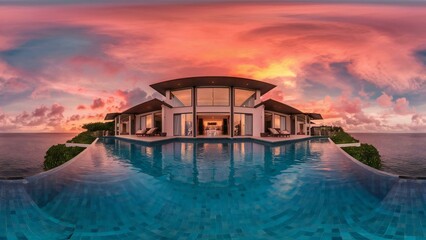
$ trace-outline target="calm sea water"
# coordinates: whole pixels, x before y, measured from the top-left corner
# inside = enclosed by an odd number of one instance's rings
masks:
[[[55,144],[63,143],[67,140],[71,139],[75,134],[63,133],[0,133],[0,178],[9,177],[24,177],[33,175],[43,171],[43,163],[45,154],[49,147]]]
[[[42,165],[45,153],[50,146],[56,144],[63,143],[74,136],[76,134],[62,133],[0,133],[0,177],[21,177],[30,176],[43,171]],[[353,136],[363,142],[375,145],[378,149],[382,157],[383,166],[382,170],[400,175],[421,176],[426,176],[426,151],[423,150],[426,143],[426,134],[394,134],[372,133],[352,133]]]
[[[362,142],[372,144],[378,149],[382,157],[382,163],[383,165],[382,170],[400,175],[419,176],[426,176],[426,153],[425,149],[426,143],[426,133],[405,133],[401,134],[391,133],[352,133],[350,134]]]

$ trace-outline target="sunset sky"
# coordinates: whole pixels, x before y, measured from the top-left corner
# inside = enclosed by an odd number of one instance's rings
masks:
[[[426,4],[413,2],[405,3],[378,1],[371,3],[367,1],[336,3],[322,1],[299,3],[284,1],[269,2],[259,1],[225,3],[217,1],[128,1],[118,4],[114,1],[94,1],[91,5],[80,1],[0,1],[0,132],[57,132],[78,131],[82,123],[102,120],[107,112],[117,112],[154,97],[161,98],[149,85],[158,82],[175,78],[204,75],[226,75],[252,78],[272,83],[279,86],[263,97],[278,100],[307,112],[319,112],[327,119],[323,123],[343,126],[348,132],[426,132]]]

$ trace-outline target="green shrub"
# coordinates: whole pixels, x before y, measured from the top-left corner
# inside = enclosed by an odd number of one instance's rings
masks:
[[[333,142],[337,144],[355,143],[359,142],[358,140],[354,138],[349,134],[342,130],[337,132],[336,132],[331,135],[330,137]]]
[[[84,150],[86,148],[80,147],[66,147],[65,144],[60,144],[50,147],[46,153],[44,163],[44,169],[47,170],[54,168],[61,165],[76,156]]]
[[[378,151],[373,145],[365,144],[361,144],[361,146],[359,147],[347,147],[341,148],[345,151],[350,155],[361,162],[369,166],[378,169],[382,168],[381,167],[381,157]]]
[[[98,122],[85,124],[81,127],[91,132],[107,130],[110,131],[114,131],[114,121],[110,121],[112,122]]]
[[[93,136],[91,132],[87,131],[79,134],[75,137],[70,140],[66,141],[69,143],[75,143],[90,144],[97,138]]]

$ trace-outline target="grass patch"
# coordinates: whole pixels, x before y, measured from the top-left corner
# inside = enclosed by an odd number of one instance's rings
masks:
[[[44,163],[44,170],[49,170],[61,165],[66,162],[73,158],[83,151],[86,148],[80,147],[66,147],[65,144],[60,144],[50,147],[46,153]]]
[[[380,169],[382,165],[381,164],[381,157],[378,151],[373,145],[367,144],[361,144],[361,146],[359,147],[343,147],[342,149],[348,153],[350,155],[361,162],[371,167],[378,169]]]
[[[339,131],[334,133],[330,136],[330,137],[333,142],[337,144],[358,143],[356,142],[360,142],[358,140],[354,138],[349,134],[343,131]]]
[[[86,131],[79,134],[70,140],[66,141],[69,143],[75,143],[90,144],[97,138],[93,136],[91,132],[87,131]]]

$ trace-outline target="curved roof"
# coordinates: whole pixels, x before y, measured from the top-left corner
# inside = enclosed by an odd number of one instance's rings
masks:
[[[163,108],[160,106],[165,105],[171,107],[170,105],[156,98],[150,100],[137,105],[130,108],[122,112],[122,114],[140,114],[155,111],[161,110]]]
[[[246,78],[223,76],[200,76],[198,77],[194,77],[182,78],[165,81],[150,85],[154,89],[160,93],[165,96],[167,90],[173,90],[177,89],[193,87],[202,86],[229,86],[243,88],[256,89],[261,91],[261,96],[277,86],[269,83],[251,79]]]
[[[307,113],[312,120],[322,120],[323,118],[321,114],[317,113]]]
[[[124,114],[141,114],[149,112],[161,110],[163,108],[160,106],[164,105],[170,108],[173,107],[168,104],[156,98],[155,98],[153,99],[152,99],[132,107],[126,110],[121,113],[109,113],[106,115],[104,120],[112,120],[119,115]]]
[[[268,110],[280,113],[288,114],[292,115],[293,114],[304,114],[303,112],[295,108],[283,103],[272,99],[267,99],[269,100],[264,101],[256,106],[254,107],[257,107],[261,105],[263,105],[265,106],[265,110]]]

